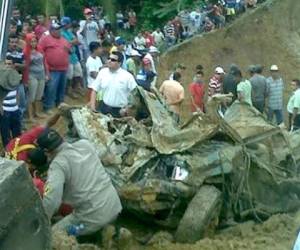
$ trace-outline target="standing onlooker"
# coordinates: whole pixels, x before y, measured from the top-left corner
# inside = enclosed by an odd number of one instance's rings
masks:
[[[236,82],[236,78],[234,75],[235,72],[240,71],[237,65],[233,64],[231,66],[230,64],[229,73],[224,76],[223,85],[223,93],[225,94],[229,94],[229,93],[233,94],[232,101],[229,103],[233,103],[237,98],[237,86],[238,82]]]
[[[142,68],[138,73],[136,79],[137,82],[139,86],[143,87],[145,90],[150,91],[151,89],[152,83],[156,75],[152,70],[151,61],[147,58],[143,58],[142,63]]]
[[[130,56],[127,60],[126,62],[127,66],[127,71],[130,72],[135,78],[137,75],[137,67],[138,67],[141,56],[141,54],[136,50],[132,49],[130,55]]]
[[[184,99],[184,89],[180,82],[181,74],[175,71],[174,75],[173,80],[165,80],[160,87],[159,91],[163,96],[165,98],[166,102],[170,107],[171,111],[173,111],[175,116],[174,117],[177,122],[179,122],[180,108],[182,103]]]
[[[85,20],[80,21],[79,25],[80,25],[79,33],[81,34],[84,40],[84,59],[86,60],[88,56],[89,50],[89,44],[94,41],[98,41],[98,36],[100,32],[100,30],[98,24],[94,19],[93,13],[91,9],[87,8],[85,8],[84,11]]]
[[[201,111],[204,112],[204,103],[205,89],[205,85],[203,80],[203,76],[204,76],[202,71],[198,71],[195,76],[194,79],[193,84],[192,82],[189,86],[189,90],[191,97],[191,111],[193,112],[197,112]]]
[[[166,44],[167,47],[173,46],[176,42],[176,39],[175,28],[171,20],[164,26],[164,32]]]
[[[87,86],[89,91],[88,92],[88,99],[90,99],[91,89],[92,84],[93,82],[96,78],[100,70],[103,66],[102,60],[101,60],[100,56],[102,52],[102,50],[101,46],[99,42],[91,42],[89,46],[90,51],[90,55],[87,60],[86,64],[87,76]]]
[[[117,26],[119,29],[123,29],[124,27],[124,16],[121,10],[119,10],[116,14],[116,18]]]
[[[1,104],[2,106],[0,109],[0,128],[3,146],[5,147],[9,142],[12,138],[19,136],[21,133],[21,117],[20,112],[17,101],[17,89],[16,89],[9,92],[8,93]],[[11,56],[7,56],[5,62],[6,66],[9,67],[14,68],[13,59]]]
[[[11,57],[13,61],[14,67],[18,72],[21,75],[23,75],[24,67],[25,67],[24,58],[24,54],[22,50],[18,46],[19,40],[17,36],[15,35],[10,35],[9,38],[8,49],[6,55],[7,56],[11,56]],[[26,111],[27,104],[27,100],[25,91],[25,87],[23,83],[21,83],[18,88],[18,94],[19,108],[21,115],[21,120],[23,120],[24,115]]]
[[[45,17],[44,15],[38,15],[37,18],[38,24],[34,29],[35,34],[38,40],[42,37],[42,36],[48,29]]]
[[[74,92],[75,90],[78,94],[80,91],[80,87],[82,83],[82,79],[83,75],[81,64],[80,65],[79,59],[76,53],[76,48],[75,46],[79,44],[77,37],[75,37],[71,30],[70,30],[72,26],[71,18],[69,17],[63,17],[61,21],[62,29],[61,35],[64,38],[69,42],[71,48],[69,58],[69,66],[67,74],[68,84],[67,83],[68,95],[72,98],[78,98],[78,96]]]
[[[16,8],[14,8],[12,12],[12,20],[15,21],[17,28],[17,34],[21,32],[22,28],[22,24],[23,26],[21,19],[20,10]]]
[[[252,102],[254,107],[262,113],[264,112],[266,99],[267,97],[267,83],[266,79],[262,74],[262,66],[258,65],[256,66],[255,67],[255,71],[252,77],[249,79],[251,83],[252,87]]]
[[[123,61],[123,57],[122,53],[118,51],[111,52],[108,62],[107,67],[101,69],[91,87],[92,91],[90,104],[92,109],[96,111],[96,96],[98,91],[103,91],[103,100],[100,106],[100,111],[104,114],[110,114],[114,117],[121,117],[120,110],[128,105],[128,97],[131,92],[135,89],[137,85],[133,75],[120,67]]]
[[[289,114],[289,130],[294,131],[300,129],[300,80],[298,79],[294,79],[291,83],[291,87],[293,91],[293,93],[288,101],[287,110]]]
[[[134,39],[135,46],[138,51],[142,51],[145,50],[146,45],[146,41],[142,34],[142,32],[139,32],[137,36]]]
[[[237,88],[237,99],[242,103],[247,103],[252,106],[252,102],[251,98],[252,88],[250,81],[246,79],[244,81],[242,78],[242,74],[240,70],[236,70],[233,74],[235,78],[235,81],[238,83]]]
[[[154,45],[159,48],[162,46],[165,38],[163,33],[160,28],[157,28],[152,34],[152,35],[154,39]]]
[[[126,62],[127,58],[125,53],[126,45],[126,41],[121,37],[116,37],[115,40],[115,46],[112,47],[110,51],[110,53],[115,52],[113,51],[117,51],[121,53],[122,55],[122,65],[121,65],[123,69],[127,70],[127,67]]]
[[[181,74],[182,74],[182,70],[183,72],[186,68],[185,65],[184,65],[180,63],[176,63],[173,67],[173,70],[169,77],[169,80],[174,80],[173,77],[174,77],[174,73],[177,72]]]
[[[211,97],[216,94],[220,94],[222,91],[223,80],[225,72],[223,68],[221,67],[216,67],[215,72],[215,73],[211,79],[210,80],[208,86],[208,97]]]
[[[24,76],[23,78],[25,83],[28,83],[28,117],[30,122],[34,122],[33,117],[40,118],[44,117],[40,112],[42,111],[42,107],[41,102],[44,92],[46,76],[44,62],[44,57],[42,53],[37,49],[37,39],[35,34],[31,33],[26,35],[26,46],[24,49],[25,65]]]
[[[137,22],[136,14],[133,9],[130,9],[128,13],[129,20],[130,30],[132,32],[134,32]]]
[[[279,69],[277,65],[272,65],[270,69],[271,75],[267,80],[268,94],[268,112],[267,116],[269,121],[273,121],[273,115],[275,114],[277,126],[283,122],[283,111],[282,113],[283,105],[283,96],[284,84],[282,79],[279,74]]]
[[[66,77],[67,71],[69,66],[69,62],[70,44],[63,38],[61,36],[60,31],[61,27],[58,23],[53,23],[50,28],[50,34],[41,38],[38,45],[40,49],[43,53],[45,58],[47,72],[50,80],[46,85],[44,96],[44,109],[46,113],[51,113],[50,111],[55,105],[58,106],[64,99],[67,78]]]

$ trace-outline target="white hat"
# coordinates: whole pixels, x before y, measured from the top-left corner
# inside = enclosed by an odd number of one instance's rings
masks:
[[[272,71],[278,71],[279,69],[277,65],[272,65],[270,69]]]
[[[223,68],[221,67],[216,67],[215,72],[215,73],[220,74],[225,74],[225,72]]]
[[[130,56],[136,56],[141,57],[141,54],[136,50],[132,49],[130,53]]]
[[[154,46],[150,46],[149,49],[149,53],[159,53],[159,50]]]

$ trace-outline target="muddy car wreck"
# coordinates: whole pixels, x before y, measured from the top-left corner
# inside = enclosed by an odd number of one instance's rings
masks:
[[[297,210],[300,205],[300,183],[298,177],[300,134],[296,132],[291,134],[280,128],[271,124],[255,109],[246,104],[234,103],[227,111],[223,118],[218,112],[219,104],[230,97],[225,95],[215,96],[208,104],[207,113],[194,115],[189,121],[181,126],[177,125],[159,95],[147,92],[138,88],[132,99],[132,113],[137,119],[130,117],[116,119],[93,112],[85,107],[67,109],[66,114],[70,129],[81,138],[87,139],[93,142],[105,167],[118,191],[125,209],[143,221],[157,224],[175,230],[175,240],[179,242],[194,242],[205,236],[207,231],[227,221],[241,221],[251,217],[259,221],[266,219],[273,214]],[[146,115],[142,120],[137,114],[146,110]]]

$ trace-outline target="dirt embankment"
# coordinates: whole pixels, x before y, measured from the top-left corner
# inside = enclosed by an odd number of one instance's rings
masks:
[[[250,10],[228,26],[222,30],[217,30],[210,33],[195,37],[188,41],[176,47],[161,57],[160,70],[159,69],[160,78],[159,82],[167,78],[175,62],[180,62],[185,64],[187,68],[183,75],[182,83],[186,86],[191,82],[196,64],[203,64],[205,71],[205,79],[207,80],[212,76],[214,68],[219,65],[223,66],[227,71],[230,64],[234,63],[240,66],[245,73],[244,76],[248,77],[246,70],[249,65],[254,64],[260,64],[265,66],[265,75],[269,75],[268,68],[273,64],[277,64],[281,70],[281,74],[286,84],[285,94],[286,100],[289,92],[288,82],[292,79],[300,76],[299,68],[300,64],[300,14],[300,4],[294,0],[269,0],[254,10]]]
[[[213,238],[207,238],[199,241],[195,244],[191,245],[165,243],[160,245],[154,245],[151,250],[169,249],[176,250],[193,250],[197,249],[206,250],[246,250],[287,250],[292,249],[300,224],[300,213],[293,215],[275,215],[262,224],[256,224],[253,222],[247,222],[220,232]]]

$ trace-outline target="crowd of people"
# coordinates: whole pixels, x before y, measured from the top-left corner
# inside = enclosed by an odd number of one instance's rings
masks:
[[[254,107],[271,121],[275,118],[276,125],[283,123],[285,110],[290,114],[289,130],[300,129],[300,80],[296,79],[292,80],[291,85],[294,91],[285,109],[283,105],[283,95],[284,83],[277,65],[270,66],[268,76],[263,75],[263,67],[259,65],[249,65],[248,76],[243,76],[240,68],[236,65],[231,65],[226,73],[222,66],[215,67],[214,74],[206,85],[204,78],[204,69],[202,65],[195,66],[194,76],[186,94],[181,80],[186,68],[183,64],[176,63],[168,79],[159,84],[157,82],[157,70],[161,43],[166,42],[171,45],[195,30],[201,31],[203,22],[198,20],[198,14],[203,13],[201,9],[197,10],[193,14],[186,11],[180,12],[174,19],[181,28],[176,30],[173,20],[167,23],[163,32],[159,29],[153,32],[139,32],[131,44],[112,33],[111,26],[102,13],[102,8],[94,9],[85,8],[83,12],[85,19],[78,22],[72,21],[70,17],[64,16],[59,20],[54,15],[47,20],[44,15],[39,15],[35,23],[32,19],[21,21],[19,9],[14,9],[10,29],[8,48],[4,66],[13,70],[22,77],[13,79],[18,82],[17,88],[8,92],[2,103],[0,111],[1,138],[6,157],[17,160],[22,160],[28,163],[36,185],[40,191],[47,214],[50,218],[58,211],[62,203],[70,205],[74,211],[55,225],[64,230],[73,225],[84,225],[79,234],[84,235],[94,232],[116,219],[122,208],[119,198],[91,143],[85,140],[80,140],[72,144],[65,141],[52,127],[58,120],[61,114],[64,100],[66,94],[75,99],[85,95],[86,102],[93,111],[119,118],[129,114],[129,96],[138,86],[153,94],[161,93],[176,122],[180,122],[181,105],[185,99],[189,99],[191,107],[190,112],[206,112],[206,95],[209,99],[218,94],[232,94],[232,101],[221,105],[220,112],[224,113],[233,102],[241,102]],[[121,12],[117,13],[118,28],[136,29],[136,14],[130,9],[125,17]],[[255,7],[256,1],[226,1],[227,17],[243,6]],[[215,25],[221,28],[224,24],[224,18],[215,13],[222,13],[213,6],[205,14],[204,21],[209,19]],[[44,126],[36,126],[36,118],[48,119]],[[36,173],[40,174],[47,172],[46,184]],[[148,115],[142,111],[137,119],[142,119]],[[220,3],[216,7],[220,8],[224,5]],[[28,130],[24,125],[28,125],[32,129]]]

